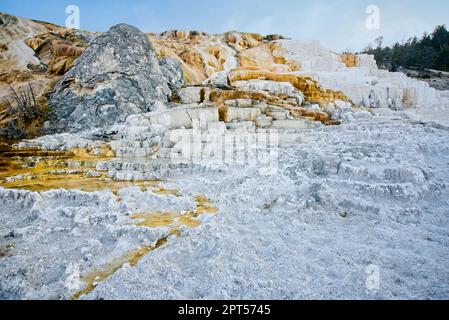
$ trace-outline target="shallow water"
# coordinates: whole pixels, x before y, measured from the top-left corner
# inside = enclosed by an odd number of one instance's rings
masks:
[[[111,149],[107,146],[74,149],[67,151],[52,151],[33,149],[21,149],[3,143],[0,147],[0,187],[8,189],[16,189],[40,192],[58,189],[75,190],[90,192],[109,190],[115,194],[115,199],[118,203],[123,201],[118,190],[129,187],[139,187],[142,192],[148,191],[161,197],[182,197],[180,190],[173,188],[166,188],[163,181],[156,180],[144,181],[117,181],[109,177],[107,171],[97,170],[97,163],[116,159]],[[194,198],[196,205],[193,209],[181,211],[153,212],[137,212],[129,216],[129,224],[139,228],[166,228],[167,231],[163,237],[152,243],[142,245],[123,254],[100,267],[92,270],[80,278],[85,287],[72,295],[71,299],[76,300],[90,293],[102,282],[106,280],[125,265],[136,266],[139,261],[148,254],[166,244],[171,237],[179,237],[184,228],[197,228],[202,224],[198,218],[204,214],[214,214],[219,211],[206,196],[198,196]],[[9,253],[6,247],[0,249],[0,257],[6,257]]]
[[[104,146],[97,148],[96,153],[83,148],[75,149],[68,151],[53,151],[18,149],[8,145],[2,145],[0,148],[0,186],[5,188],[26,190],[38,192],[56,189],[77,190],[92,192],[102,190],[110,190],[115,193],[120,189],[133,186],[137,186],[145,190],[150,187],[154,187],[159,185],[160,181],[116,181],[108,177],[106,172],[97,170],[96,166],[98,162],[114,159],[113,153],[108,147]],[[174,194],[175,190],[166,190],[160,187],[157,192],[161,194]]]

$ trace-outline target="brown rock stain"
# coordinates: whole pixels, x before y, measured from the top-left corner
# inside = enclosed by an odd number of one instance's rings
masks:
[[[359,59],[357,55],[356,54],[346,53],[344,54],[342,54],[339,56],[341,61],[349,68],[358,67],[359,65]]]
[[[19,149],[3,144],[0,148],[0,186],[9,189],[20,189],[38,192],[56,189],[79,190],[87,192],[92,192],[100,190],[110,190],[114,193],[123,188],[134,186],[138,186],[143,190],[160,187],[160,181],[117,181],[107,177],[107,172],[96,171],[96,166],[98,162],[113,159],[115,155],[108,145],[104,145],[88,148],[79,148],[68,151],[48,151],[32,149]],[[20,178],[10,179],[17,176],[21,176]]]
[[[350,101],[342,92],[322,88],[316,80],[306,76],[302,76],[290,73],[277,73],[261,70],[249,70],[235,69],[229,73],[229,80],[232,84],[238,81],[245,81],[257,79],[262,80],[267,80],[281,82],[288,82],[304,94],[306,100],[312,103],[317,103],[321,105],[338,100],[345,101]]]

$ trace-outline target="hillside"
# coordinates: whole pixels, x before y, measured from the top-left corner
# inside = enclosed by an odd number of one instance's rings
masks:
[[[285,40],[279,35],[266,36],[233,32],[217,35],[211,35],[194,31],[170,31],[159,34],[147,34],[159,62],[171,60],[179,65],[185,86],[203,86],[212,98],[211,102],[218,106],[224,89],[227,99],[247,98],[255,94],[248,87],[260,89],[272,95],[262,98],[268,102],[276,101],[277,106],[295,107],[295,94],[303,94],[304,102],[310,104],[319,103],[323,111],[335,101],[348,101],[353,105],[362,107],[385,106],[399,109],[425,106],[429,108],[438,103],[440,94],[423,83],[407,77],[400,73],[388,73],[377,68],[372,56],[335,54],[321,47],[318,42],[304,42],[293,40]],[[47,96],[54,90],[57,83],[98,34],[82,31],[70,30],[43,22],[36,22],[1,14],[2,59],[0,65],[0,83],[1,119],[0,125],[3,129],[3,136],[25,136],[41,134],[40,127],[46,119],[54,114]],[[12,111],[8,112],[6,101],[16,102],[10,86],[17,92],[28,91],[30,82],[39,110],[35,118],[25,119]],[[281,82],[291,96],[281,97],[282,89],[274,82]],[[179,101],[173,91],[174,102]],[[192,91],[196,89],[187,89],[182,92]]]

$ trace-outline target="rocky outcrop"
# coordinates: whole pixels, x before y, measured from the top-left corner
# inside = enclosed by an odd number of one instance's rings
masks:
[[[52,111],[52,121],[45,126],[48,131],[81,130],[106,126],[125,120],[128,115],[151,111],[156,102],[167,102],[172,94],[172,90],[182,85],[182,77],[181,72],[176,63],[170,60],[164,60],[160,65],[155,55],[154,50],[144,33],[133,27],[125,24],[121,24],[111,28],[108,32],[96,38],[75,63],[72,69],[66,73],[51,95],[50,104]]]
[[[338,55],[321,46],[318,41],[281,40],[277,42],[285,51],[285,58],[289,61],[296,61],[301,63],[301,70],[296,75],[309,77],[315,80],[321,87],[343,93],[355,105],[370,108],[374,107],[381,108],[399,109],[408,108],[438,107],[442,102],[442,98],[439,92],[429,87],[428,83],[409,78],[402,73],[390,72],[378,69],[373,56],[362,54],[348,54]]]
[[[43,66],[50,75],[62,75],[70,69],[76,59],[82,54],[89,43],[95,35],[87,32],[83,32],[76,30],[61,29],[56,31],[51,31],[25,40],[25,42],[30,48],[34,50],[35,54]]]
[[[3,13],[0,12],[0,40],[2,49],[0,55],[0,72],[6,72],[10,70],[18,70],[23,71],[28,70],[28,65],[39,65],[40,63],[38,59],[34,56],[34,51],[23,42],[28,37],[32,37],[47,31],[44,27],[29,20],[20,18]]]
[[[341,119],[341,109],[338,104],[370,110],[388,108],[395,110],[410,108],[435,117],[435,108],[449,104],[440,92],[430,88],[426,83],[411,79],[400,73],[392,73],[378,69],[372,56],[357,54],[336,54],[320,46],[318,42],[307,42],[285,39],[279,36],[263,36],[259,34],[232,32],[221,34],[207,34],[202,32],[173,30],[157,34],[143,34],[132,26],[120,25],[103,34],[68,29],[51,24],[0,14],[0,56],[6,60],[0,60],[0,129],[15,120],[6,115],[2,102],[10,93],[9,84],[19,91],[30,81],[42,111],[47,109],[46,97],[50,97],[51,116],[45,126],[45,132],[80,131],[109,125],[125,121],[127,115],[166,110],[164,102],[171,101],[183,104],[210,104],[216,108],[233,107],[254,107],[262,103],[282,108],[293,118],[310,119],[328,124]],[[259,122],[263,128],[271,122],[262,117]],[[34,121],[38,130],[43,120]],[[272,121],[283,121],[275,116]]]
[[[161,60],[160,63],[161,70],[163,74],[166,78],[168,82],[169,87],[173,93],[175,92],[184,85],[184,79],[182,71],[180,62],[174,58],[168,57]]]
[[[173,30],[164,32],[160,34],[148,34],[149,38],[154,46],[158,56],[162,58],[169,56],[174,58],[180,62],[184,77],[187,83],[192,85],[201,83],[211,77],[216,73],[230,70],[239,66],[237,54],[249,48],[256,47],[262,43],[263,36],[256,34],[234,32],[230,32],[222,34],[210,34],[194,31]]]
[[[92,32],[69,29],[45,22],[35,21],[0,13],[0,137],[13,138],[32,137],[40,134],[41,126],[44,120],[43,116],[47,108],[47,94],[52,91],[55,85],[63,74],[68,71],[77,57],[81,55],[88,43],[99,34]],[[7,106],[15,100],[11,87],[18,93],[27,92],[31,85],[33,91],[33,95],[36,100],[37,111],[34,118],[29,118],[25,122],[23,112],[18,112],[17,103],[13,103],[13,108]]]

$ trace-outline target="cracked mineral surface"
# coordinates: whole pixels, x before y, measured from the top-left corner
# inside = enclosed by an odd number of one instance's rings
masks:
[[[0,98],[8,97],[12,87],[21,95],[36,96],[36,107],[49,106],[34,119],[24,119],[17,108],[0,106],[0,135],[8,139],[0,143],[0,299],[448,299],[449,293],[449,94],[401,74],[379,70],[372,56],[334,53],[313,42],[287,40],[280,36],[232,32],[214,35],[193,31],[171,31],[148,35],[129,25],[120,24],[103,33],[82,32],[2,14],[0,18],[1,53]],[[20,91],[27,82],[34,92]]]

